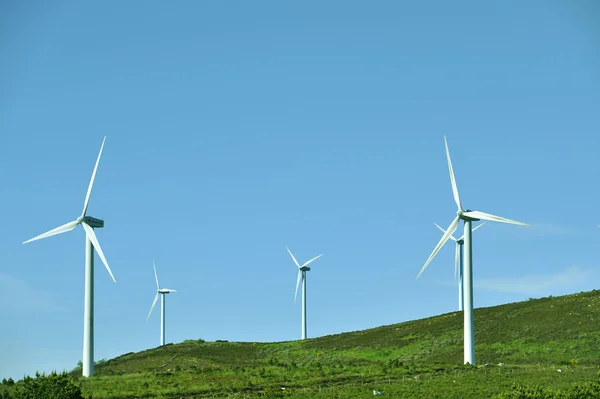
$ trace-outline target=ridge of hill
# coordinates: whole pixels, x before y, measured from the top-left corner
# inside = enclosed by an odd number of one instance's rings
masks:
[[[373,395],[373,390],[392,397],[465,398],[488,398],[514,388],[514,384],[539,385],[553,389],[568,389],[574,383],[596,380],[600,361],[598,346],[600,339],[600,290],[561,296],[549,297],[475,309],[475,337],[477,366],[463,365],[463,312],[454,312],[418,320],[298,341],[270,343],[244,342],[205,342],[201,340],[191,340],[134,353],[128,353],[98,365],[94,376],[82,381],[84,393],[95,398],[193,398],[216,397],[245,398],[268,397],[313,398],[360,398]],[[79,375],[80,371],[73,370],[72,375]]]
[[[416,362],[426,364],[444,363],[448,364],[463,363],[463,321],[462,312],[453,312],[427,318],[363,330],[312,338],[302,341],[292,341],[269,343],[235,342],[208,342],[188,340],[178,344],[170,344],[136,353],[125,354],[109,361],[96,368],[97,375],[145,372],[153,372],[160,368],[196,369],[206,364],[233,365],[245,365],[263,362],[277,356],[301,364],[308,361],[318,353],[327,353],[331,357],[336,353],[343,353],[344,357],[358,361],[365,359],[394,358],[404,362]],[[585,292],[557,297],[549,297],[475,309],[476,364],[492,363],[531,364],[568,364],[574,359],[580,364],[598,364],[600,360],[599,344],[600,340],[600,290]]]

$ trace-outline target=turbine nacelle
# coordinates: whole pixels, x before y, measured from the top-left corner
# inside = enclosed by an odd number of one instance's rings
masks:
[[[306,266],[302,266],[304,267],[300,267],[299,270],[302,271],[310,271],[310,267]]]
[[[466,215],[466,213],[474,212],[470,210],[460,210],[458,211],[457,212],[457,216],[464,221],[479,221],[481,220],[476,218]]]
[[[93,228],[103,228],[104,226],[104,220],[95,218],[90,216],[86,216],[82,218],[81,217],[77,220],[81,219],[79,223],[84,222]]]

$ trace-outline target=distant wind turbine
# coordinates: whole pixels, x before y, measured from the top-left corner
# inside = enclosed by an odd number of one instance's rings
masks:
[[[83,210],[80,216],[74,221],[65,224],[22,243],[24,244],[41,239],[60,234],[73,230],[77,225],[81,225],[85,231],[86,235],[85,282],[84,307],[84,329],[83,352],[83,359],[82,376],[87,377],[93,374],[94,360],[93,361],[94,349],[94,319],[93,315],[94,311],[94,247],[114,282],[116,282],[95,234],[94,229],[104,227],[104,221],[87,215],[87,209],[92,189],[106,137],[104,137],[88,188],[84,203]]]
[[[458,209],[457,215],[446,230],[442,237],[427,260],[417,276],[417,280],[431,261],[456,230],[461,219],[464,221],[464,283],[464,305],[465,309],[464,314],[464,363],[475,364],[474,330],[473,309],[473,288],[472,265],[472,222],[482,220],[506,223],[527,226],[527,224],[497,216],[478,211],[471,211],[463,208],[461,204],[452,165],[446,138],[444,135],[447,159],[454,199]]]
[[[463,253],[464,235],[457,239],[451,235],[450,238],[451,240],[455,241],[456,245],[455,252],[455,256],[454,279],[456,280],[458,276],[458,310],[463,311],[464,302],[463,295]],[[473,232],[488,222],[484,222],[473,228]],[[435,223],[433,224],[444,233],[446,232],[444,229]]]
[[[152,311],[155,306],[158,299],[159,295],[161,295],[161,325],[160,346],[165,345],[165,295],[172,292],[176,292],[176,290],[164,288],[162,290],[160,287],[157,275],[155,264],[153,259],[153,265],[157,288],[157,292],[148,315],[146,320],[148,320]]]
[[[295,294],[294,303],[296,303],[297,294],[299,285],[302,280],[302,336],[301,334],[303,340],[307,338],[307,330],[306,307],[306,272],[311,270],[307,266],[314,261],[323,255],[323,253],[311,259],[306,262],[301,266],[300,265],[288,247],[286,246],[287,250],[298,268],[298,275]]]

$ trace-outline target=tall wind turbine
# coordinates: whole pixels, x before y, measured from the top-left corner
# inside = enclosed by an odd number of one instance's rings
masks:
[[[93,273],[94,269],[94,248],[100,257],[108,272],[115,283],[116,282],[95,234],[94,229],[104,227],[104,221],[87,215],[87,209],[95,177],[106,137],[104,137],[100,151],[94,168],[85,199],[82,213],[76,220],[65,224],[24,242],[24,244],[41,239],[60,234],[73,230],[78,225],[82,226],[86,234],[85,277],[84,312],[83,366],[82,371],[83,376],[87,377],[93,374],[94,360],[93,361],[94,347],[94,319],[93,315],[94,311],[94,277]]]
[[[300,265],[288,247],[286,246],[287,250],[298,268],[298,275],[295,294],[294,303],[296,302],[297,294],[300,281],[302,281],[302,340],[306,339],[307,335],[306,305],[306,272],[311,270],[307,266],[314,261],[323,255],[323,253],[311,259],[306,262],[301,266]]]
[[[153,259],[153,265],[157,288],[157,292],[146,320],[150,319],[149,318],[151,313],[158,299],[159,295],[161,295],[161,331],[160,346],[165,345],[165,295],[172,292],[176,292],[176,290],[170,289],[165,288],[161,289],[159,283],[156,270],[155,264]]]
[[[462,207],[454,175],[446,138],[444,135],[447,159],[454,199],[458,209],[457,215],[446,230],[442,237],[427,260],[417,276],[417,280],[435,256],[456,230],[461,219],[464,223],[464,305],[465,309],[464,314],[464,363],[475,364],[474,330],[473,307],[472,247],[472,222],[482,220],[506,223],[527,226],[527,224],[501,217],[478,211],[471,211]]]
[[[462,247],[464,243],[464,235],[457,239],[451,235],[450,238],[451,240],[455,241],[456,245],[455,252],[455,262],[454,275],[455,281],[458,276],[458,305],[459,311],[463,311],[464,300],[463,299],[463,254]],[[473,232],[488,222],[484,222],[472,229]],[[444,233],[446,232],[445,230],[435,223],[433,224]]]

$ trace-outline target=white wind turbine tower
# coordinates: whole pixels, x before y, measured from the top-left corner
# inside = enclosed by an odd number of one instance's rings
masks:
[[[306,303],[306,272],[311,270],[307,266],[315,260],[322,256],[324,254],[321,254],[311,259],[306,262],[301,266],[300,265],[287,246],[286,247],[287,250],[298,268],[298,275],[294,303],[296,302],[297,295],[299,284],[302,279],[302,340],[306,339],[307,335]]]
[[[478,211],[471,211],[463,208],[461,204],[450,157],[446,137],[444,136],[448,166],[454,199],[458,209],[457,215],[451,223],[427,260],[417,276],[417,280],[427,266],[456,230],[461,219],[464,223],[464,313],[464,363],[475,364],[474,329],[473,308],[472,245],[472,222],[482,220],[506,223],[527,226],[527,224],[497,216]]]
[[[457,239],[452,236],[448,237],[456,243],[455,254],[455,260],[454,275],[455,281],[458,276],[458,310],[463,311],[464,302],[463,295],[463,254],[462,247],[464,243],[464,235]],[[473,232],[488,222],[484,222],[472,229]],[[444,233],[446,232],[445,230],[435,223],[433,224]]]
[[[104,227],[104,221],[87,215],[87,209],[95,177],[106,137],[104,137],[88,188],[84,203],[83,210],[80,216],[74,221],[65,224],[24,242],[23,244],[73,230],[77,225],[81,225],[85,231],[86,235],[85,278],[84,311],[84,329],[82,371],[82,376],[87,377],[93,374],[94,360],[93,356],[94,352],[94,301],[94,247],[114,282],[116,282],[95,234],[94,229]]]
[[[157,288],[157,292],[148,315],[146,320],[148,320],[156,303],[158,299],[159,295],[161,295],[161,331],[160,346],[165,345],[165,295],[172,292],[176,292],[176,290],[164,288],[161,290],[158,279],[155,264],[153,260],[154,271],[156,282]]]

